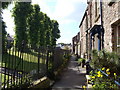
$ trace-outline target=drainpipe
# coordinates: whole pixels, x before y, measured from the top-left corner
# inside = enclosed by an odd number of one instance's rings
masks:
[[[100,16],[101,26],[103,26],[103,21],[102,10],[102,0],[100,0]]]
[[[102,45],[100,45],[103,50],[104,46],[104,32],[103,23],[103,19],[102,6],[102,0],[100,0],[100,15],[101,27],[101,33],[100,31],[101,35],[100,33],[101,37],[101,41],[100,39],[101,43],[100,44]]]
[[[92,47],[92,33],[90,33],[90,55],[89,59],[91,60],[91,56],[93,55],[91,55]]]
[[[2,14],[1,16],[2,12],[1,14],[2,10],[2,2],[0,0],[0,44],[1,42],[0,47],[0,63],[2,60]]]

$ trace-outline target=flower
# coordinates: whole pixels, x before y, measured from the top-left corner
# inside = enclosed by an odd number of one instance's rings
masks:
[[[116,73],[114,73],[114,76],[116,76]]]
[[[109,75],[111,73],[109,72],[105,72]]]
[[[93,80],[95,77],[96,76],[92,76]]]
[[[105,67],[103,67],[102,70],[105,70]]]
[[[107,69],[106,72],[107,72],[111,69]]]
[[[86,87],[84,84],[83,88],[85,89]]]
[[[91,86],[94,88],[95,86],[96,85]]]
[[[97,74],[101,74],[100,70],[99,72],[98,70]]]
[[[114,75],[116,80],[116,76],[117,76],[115,72]]]
[[[101,74],[96,75],[99,77],[101,77]]]
[[[100,76],[103,77],[103,75]]]
[[[103,75],[101,74],[96,75],[99,77],[103,77]]]

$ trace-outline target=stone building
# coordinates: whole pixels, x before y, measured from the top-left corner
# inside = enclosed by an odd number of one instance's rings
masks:
[[[113,51],[120,53],[120,1],[118,0],[114,1],[114,2],[111,0],[105,2],[105,0],[104,1],[100,0],[88,0],[88,5],[86,9],[83,17],[81,22],[79,26],[80,30],[80,53],[81,57],[83,57],[87,59],[90,59],[91,54],[91,50],[95,49],[100,50],[104,48],[105,49],[112,52]]]
[[[72,38],[72,52],[77,55],[80,56],[81,52],[80,54],[80,32],[78,32],[78,34]]]

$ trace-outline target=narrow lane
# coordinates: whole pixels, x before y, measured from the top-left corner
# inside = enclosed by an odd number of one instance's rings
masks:
[[[57,82],[56,82],[52,88],[52,90],[57,90],[70,89],[68,90],[72,89],[70,90],[77,89],[82,89],[82,86],[85,85],[86,85],[86,79],[85,75],[86,73],[86,69],[81,67],[80,66],[78,71],[77,61],[75,61],[75,56],[72,56],[69,64],[67,68],[65,69],[64,69],[61,79]]]

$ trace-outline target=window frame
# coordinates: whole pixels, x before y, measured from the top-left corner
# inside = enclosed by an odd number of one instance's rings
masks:
[[[97,22],[100,16],[100,4],[99,0],[95,0],[95,22]]]

